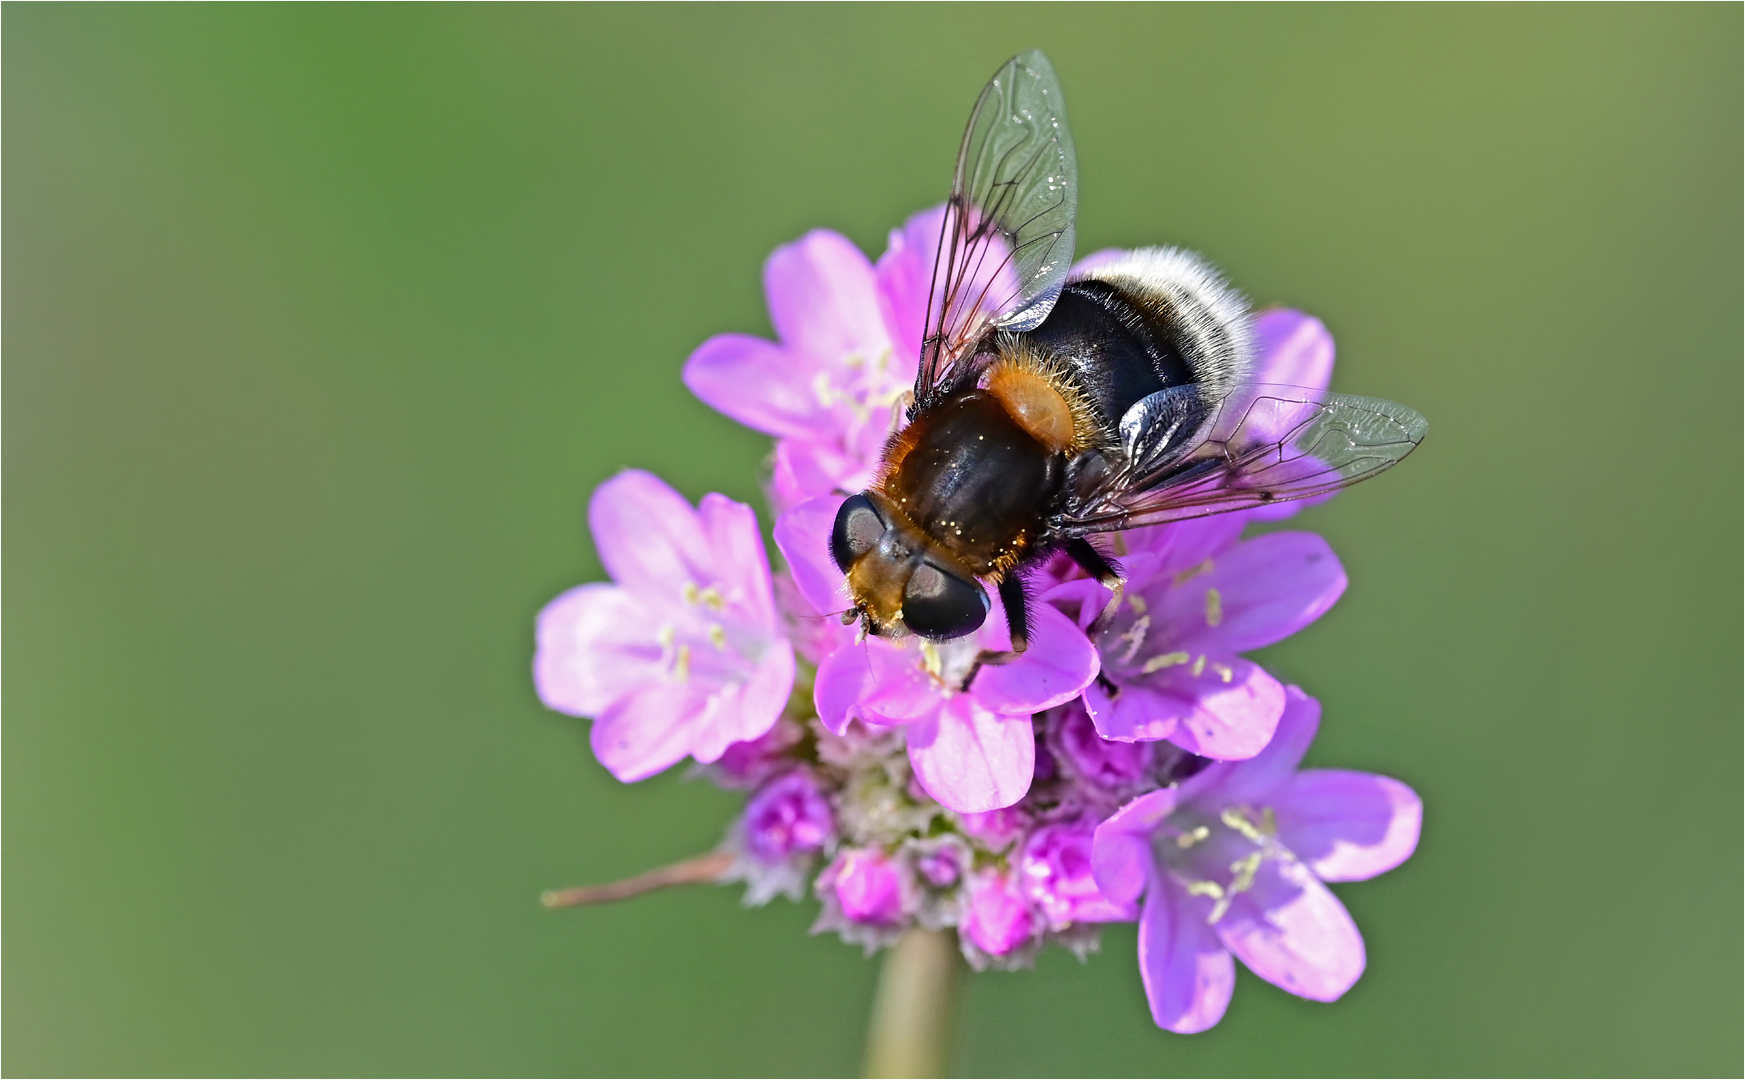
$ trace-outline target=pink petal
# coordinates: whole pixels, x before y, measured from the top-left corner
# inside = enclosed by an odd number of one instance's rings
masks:
[[[713,579],[713,561],[695,510],[683,497],[654,475],[640,470],[627,470],[606,481],[595,492],[589,504],[589,522],[602,563],[615,582],[640,598],[677,602],[685,584],[701,585]]]
[[[861,490],[870,483],[871,475],[864,463],[840,451],[831,444],[802,439],[785,439],[777,443],[772,474],[772,482],[778,507],[784,510],[808,499],[847,490]]]
[[[1106,739],[1127,742],[1154,741],[1172,737],[1182,719],[1192,711],[1192,705],[1178,697],[1157,692],[1143,685],[1129,684],[1122,686],[1119,694],[1111,697],[1100,684],[1094,682],[1083,691],[1084,702],[1099,735]]]
[[[830,554],[829,543],[836,515],[846,497],[835,495],[824,495],[801,503],[783,514],[777,521],[773,531],[774,538],[786,561],[802,596],[817,616],[828,616],[844,612],[853,606],[845,577]]]
[[[936,714],[944,698],[943,692],[924,667],[918,641],[913,639],[896,642],[870,637],[863,645],[873,676],[873,690],[862,698],[862,708],[870,720],[886,724],[907,724]]]
[[[1106,248],[1086,255],[1075,262],[1069,271],[1069,280],[1081,279],[1103,266],[1126,258],[1131,252],[1124,249],[1114,248]]]
[[[1422,803],[1411,787],[1385,776],[1342,770],[1310,770],[1299,773],[1274,795],[1270,805],[1276,810],[1280,839],[1324,881],[1351,881],[1368,879],[1399,865],[1413,853],[1420,834]]]
[[[1236,543],[1246,523],[1246,513],[1230,513],[1132,530],[1122,534],[1133,557],[1123,561],[1123,566],[1131,570],[1130,581],[1141,586],[1153,576],[1177,574],[1197,567],[1207,559],[1215,557]],[[1155,555],[1156,563],[1143,565],[1137,557],[1144,553]]]
[[[1300,862],[1266,861],[1261,866],[1249,891],[1239,894],[1215,928],[1222,943],[1260,977],[1293,994],[1319,1001],[1334,1001],[1354,984],[1366,966],[1362,937],[1341,902]]]
[[[1014,804],[1028,792],[1034,769],[1034,733],[1031,717],[1004,717],[979,706],[972,695],[960,693],[948,699],[936,715],[912,725],[907,732],[908,753],[917,779],[930,796],[952,810],[965,813],[994,810]]]
[[[1138,950],[1140,970],[1154,1021],[1162,1028],[1184,1034],[1201,1032],[1217,1024],[1226,1011],[1234,987],[1234,966],[1230,955],[1206,925],[1204,916],[1181,889],[1158,874],[1148,890],[1139,923]]]
[[[1185,802],[1191,801],[1202,792],[1217,791],[1226,802],[1268,803],[1296,774],[1296,769],[1316,735],[1321,712],[1320,703],[1294,685],[1284,691],[1285,704],[1272,737],[1262,751],[1248,759],[1212,767],[1181,784],[1180,797]]]
[[[1173,743],[1197,755],[1222,760],[1235,760],[1253,757],[1264,749],[1271,740],[1285,706],[1285,689],[1260,667],[1247,660],[1232,658],[1227,665],[1233,672],[1230,684],[1203,677],[1197,681],[1199,689],[1188,717],[1168,736]]]
[[[1058,706],[1078,696],[1095,678],[1099,669],[1099,653],[1082,631],[1068,618],[1053,607],[1038,604],[1031,611],[1031,641],[1028,651],[1010,664],[983,667],[972,684],[975,695],[988,708],[1007,713],[1031,713]]]
[[[812,382],[820,367],[808,357],[759,338],[738,334],[721,334],[708,340],[689,357],[681,375],[686,386],[705,404],[744,425],[777,437],[832,439],[836,434],[832,415],[819,399]]]
[[[1086,577],[1067,581],[1049,588],[1038,597],[1039,603],[1055,605],[1076,613],[1075,623],[1080,629],[1087,631],[1106,605],[1111,594],[1109,590],[1098,582]]]
[[[729,745],[759,738],[775,725],[787,703],[792,691],[796,668],[793,650],[785,640],[772,644],[748,679],[720,687],[711,695],[702,720],[696,727],[686,752],[700,762],[707,763],[719,759]]]
[[[837,364],[854,353],[869,361],[879,357],[890,344],[879,310],[873,267],[860,250],[840,234],[820,229],[809,232],[795,242],[777,248],[766,263],[764,275],[766,297],[772,321],[783,344],[819,362]]]
[[[875,271],[880,306],[893,347],[896,370],[912,381],[923,337],[934,262],[945,210],[943,204],[908,217],[902,229],[891,231],[888,249],[880,258]]]
[[[698,514],[716,569],[715,581],[724,594],[729,610],[748,624],[764,630],[773,630],[777,624],[768,560],[755,512],[750,507],[715,493],[708,493],[700,502]]]
[[[1177,804],[1175,790],[1161,789],[1133,799],[1095,829],[1092,850],[1093,875],[1100,892],[1115,903],[1127,904],[1137,899],[1146,886],[1153,861],[1150,839],[1158,825],[1173,812]]]
[[[826,656],[817,669],[814,691],[814,702],[821,723],[833,734],[843,735],[850,720],[866,719],[859,707],[862,701],[876,686],[865,648],[855,645],[845,645]]]
[[[550,708],[573,715],[595,716],[644,683],[663,677],[662,651],[643,605],[627,591],[610,584],[594,583],[571,589],[550,602],[541,612],[537,620],[534,678],[539,697]]]
[[[598,759],[619,781],[632,782],[661,772],[689,754],[693,737],[705,719],[709,701],[688,684],[662,679],[647,683],[599,714],[590,732],[590,742]]]
[[[1210,651],[1243,652],[1275,643],[1305,627],[1326,612],[1342,594],[1348,581],[1339,560],[1323,537],[1307,532],[1280,532],[1236,543],[1212,560],[1210,569],[1169,590],[1156,604],[1155,622],[1172,627],[1193,628],[1178,635],[1177,646],[1189,652]]]
[[[1260,313],[1254,320],[1253,327],[1258,355],[1254,381],[1324,390],[1329,387],[1335,356],[1335,347],[1332,337],[1320,320],[1291,309],[1274,309]]]

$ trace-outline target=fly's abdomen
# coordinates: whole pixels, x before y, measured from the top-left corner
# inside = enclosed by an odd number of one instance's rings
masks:
[[[920,416],[901,434],[882,492],[922,531],[980,576],[997,575],[1015,563],[1039,531],[1047,509],[1059,493],[1063,473],[1062,458],[1019,425],[999,400],[982,390],[958,394]]]

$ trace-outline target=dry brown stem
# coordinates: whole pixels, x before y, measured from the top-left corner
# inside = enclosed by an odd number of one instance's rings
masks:
[[[541,903],[548,908],[579,906],[613,902],[670,886],[718,881],[732,864],[734,856],[727,852],[712,852],[619,881],[605,884],[547,891],[541,895]]]

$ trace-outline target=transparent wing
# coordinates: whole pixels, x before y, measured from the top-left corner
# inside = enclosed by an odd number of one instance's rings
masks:
[[[1254,384],[1221,402],[1204,403],[1197,386],[1176,387],[1152,395],[1133,406],[1121,422],[1121,449],[1094,460],[1073,479],[1068,511],[1050,523],[1064,537],[1163,523],[1325,494],[1381,473],[1420,445],[1429,425],[1418,412],[1393,402],[1296,387]]]
[[[989,327],[1021,331],[1033,329],[1046,318],[1060,292],[1072,260],[1078,182],[1075,153],[1066,121],[1061,89],[1046,55],[1033,49],[1007,61],[984,88],[973,109],[959,151],[950,196],[936,254],[922,353],[915,389],[915,408],[922,408]]]

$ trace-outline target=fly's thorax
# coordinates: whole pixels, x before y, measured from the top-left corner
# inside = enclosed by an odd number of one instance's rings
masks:
[[[1075,380],[1069,367],[1020,335],[1001,335],[995,344],[997,358],[989,365],[981,379],[982,388],[1003,406],[1016,424],[1051,452],[1073,456],[1104,441],[1095,406]]]

